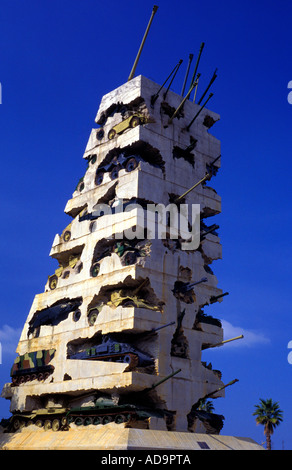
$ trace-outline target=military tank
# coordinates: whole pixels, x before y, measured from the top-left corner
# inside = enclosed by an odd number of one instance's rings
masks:
[[[22,428],[33,424],[39,427],[43,427],[46,431],[50,430],[55,431],[67,431],[72,423],[78,426],[82,425],[86,426],[91,424],[96,425],[105,425],[111,422],[118,424],[124,423],[133,420],[145,420],[151,417],[164,417],[172,414],[168,411],[163,409],[151,408],[141,404],[135,403],[116,403],[115,399],[111,397],[98,397],[93,406],[89,406],[54,408],[39,409],[31,412],[14,413],[6,424],[5,432],[15,432]],[[145,394],[151,391],[181,371],[180,368],[150,387],[136,393],[139,402],[144,401],[142,398]]]
[[[87,360],[95,360],[128,363],[130,369],[137,367],[144,367],[154,365],[154,358],[149,354],[144,352],[128,343],[118,342],[112,335],[108,334],[102,338],[102,343],[85,349],[76,353],[68,354],[68,359]],[[167,324],[153,329],[141,336],[146,336],[150,334],[154,334],[158,331],[164,328],[174,324],[174,321]]]
[[[106,335],[103,339],[101,344],[88,348],[84,350],[68,356],[69,359],[86,360],[93,360],[128,363],[129,368],[140,367],[145,367],[150,365],[154,365],[154,360],[152,356],[138,349],[127,343],[118,342],[109,335]]]
[[[12,386],[17,386],[23,383],[34,380],[44,380],[54,371],[54,367],[50,363],[54,356],[56,349],[51,349],[49,350],[42,350],[26,353],[23,355],[17,356],[11,369]]]

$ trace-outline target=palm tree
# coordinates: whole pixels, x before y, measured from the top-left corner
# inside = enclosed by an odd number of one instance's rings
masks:
[[[207,412],[212,413],[214,411],[214,407],[213,403],[209,400],[205,399],[201,399],[200,402],[200,406],[199,404],[198,410],[203,410]]]
[[[274,430],[283,420],[283,414],[282,410],[280,410],[278,402],[273,402],[271,398],[266,400],[260,399],[260,404],[255,406],[256,409],[252,416],[256,416],[256,423],[264,425],[264,433],[266,437],[266,446],[267,450],[271,450],[271,435],[273,434]]]

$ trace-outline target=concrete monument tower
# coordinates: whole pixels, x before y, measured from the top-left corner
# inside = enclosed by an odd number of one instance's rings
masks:
[[[43,293],[36,295],[24,326],[17,349],[18,354],[11,371],[12,381],[3,388],[2,397],[11,400],[11,418],[7,428],[9,433],[26,429],[40,429],[44,441],[54,434],[95,433],[95,448],[120,448],[114,444],[116,433],[135,432],[157,432],[167,440],[175,433],[196,436],[221,433],[224,417],[199,410],[201,398],[224,396],[225,387],[235,382],[225,383],[221,380],[222,374],[204,362],[204,349],[223,343],[222,323],[214,317],[217,304],[224,295],[211,268],[213,260],[221,259],[221,244],[212,217],[221,212],[221,200],[216,191],[206,184],[220,168],[220,142],[209,131],[220,116],[189,99],[198,81],[193,81],[185,98],[140,75],[129,79],[126,83],[103,97],[96,118],[97,127],[92,129],[84,155],[87,168],[65,209],[71,221],[54,240],[50,256],[58,262],[55,272],[50,273]],[[101,430],[109,432],[111,443],[98,437]],[[193,440],[193,448],[199,448],[197,439]]]

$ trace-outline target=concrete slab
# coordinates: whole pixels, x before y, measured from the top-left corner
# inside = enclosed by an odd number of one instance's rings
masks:
[[[230,436],[193,433],[160,431],[155,430],[135,429],[126,429],[114,428],[102,426],[98,428],[72,429],[70,431],[58,432],[25,429],[19,432],[13,433],[0,433],[0,449],[3,450],[169,450],[174,451],[181,450],[201,450],[205,449],[214,450],[264,450],[264,448],[249,438]]]

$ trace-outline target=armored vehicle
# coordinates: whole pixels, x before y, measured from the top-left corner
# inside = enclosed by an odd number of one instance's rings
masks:
[[[120,170],[124,168],[128,173],[134,170],[142,159],[139,155],[131,155],[127,156],[122,152],[117,156],[113,157],[109,163],[99,167],[97,170],[95,180],[95,184],[98,185],[102,184],[105,173],[109,173],[110,179],[113,180],[117,178]]]
[[[144,123],[150,122],[148,118],[142,114],[138,113],[135,114],[123,120],[112,128],[109,132],[108,135],[108,139],[110,140],[114,139],[117,134],[121,134],[122,133],[127,129],[136,127],[141,124],[146,124]]]
[[[121,362],[128,363],[130,368],[139,367],[143,367],[155,364],[152,356],[132,346],[131,344],[118,342],[109,335],[106,335],[103,339],[101,344],[86,349],[77,353],[69,355],[69,359],[90,360],[97,360],[115,362]]]
[[[19,356],[15,359],[14,363],[11,369],[12,385],[17,386],[25,382],[37,379],[38,381],[44,380],[53,372],[54,368],[50,363],[54,356],[56,349],[51,349],[49,350],[41,350],[24,354]]]
[[[118,404],[115,399],[108,397],[100,397],[96,399],[94,406],[51,408],[40,409],[30,412],[14,413],[6,424],[5,432],[14,432],[25,426],[32,424],[42,427],[46,430],[51,430],[56,431],[60,430],[67,431],[71,423],[78,425],[96,425],[100,424],[104,425],[113,421],[118,424],[129,421],[130,419],[139,420],[144,420],[151,417],[164,417],[172,414],[166,410],[148,407],[142,404],[127,403],[123,404]],[[140,392],[136,392],[136,396],[141,398],[147,393],[151,391],[181,371],[180,368],[158,382]]]
[[[81,270],[82,265],[80,261],[81,254],[76,254],[78,255],[70,255],[67,263],[61,264],[59,266],[55,272],[53,276],[49,276],[49,287],[52,291],[53,290],[57,287],[58,282],[58,278],[62,277],[65,278],[69,277],[69,276],[73,271],[73,273],[77,273]]]
[[[15,432],[22,428],[26,426],[33,425],[44,428],[44,430],[51,430],[55,431],[68,429],[66,414],[69,410],[66,408],[43,408],[45,409],[40,409],[30,412],[16,413],[12,415],[5,431],[8,432]]]

